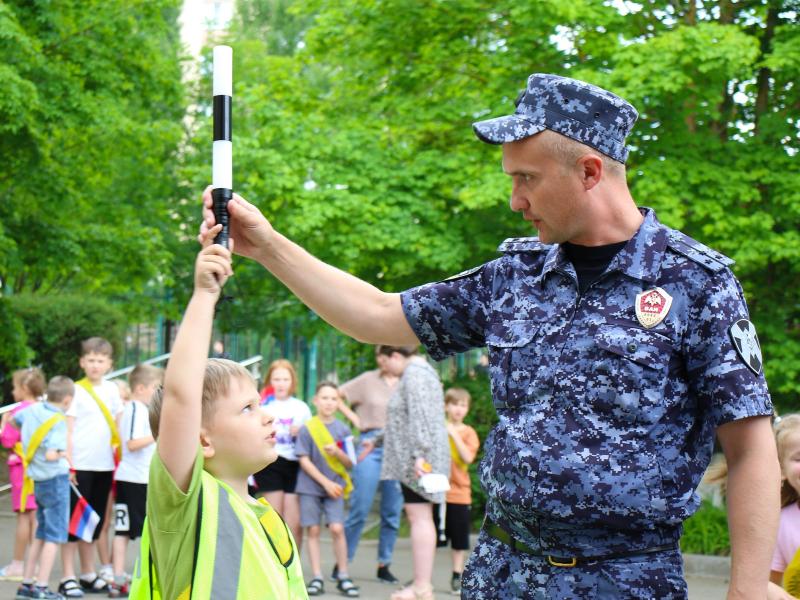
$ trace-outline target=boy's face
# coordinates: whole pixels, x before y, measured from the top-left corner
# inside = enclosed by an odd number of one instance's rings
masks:
[[[333,388],[326,386],[321,388],[314,398],[314,403],[317,409],[318,416],[328,418],[332,416],[336,413],[338,405],[338,392]]]
[[[462,423],[467,414],[469,409],[469,403],[465,400],[459,400],[455,402],[450,402],[445,405],[445,409],[448,419],[455,423]]]
[[[112,360],[110,356],[98,353],[91,352],[82,356],[79,361],[79,364],[89,380],[94,383],[100,382],[102,378],[112,367]]]
[[[153,395],[160,384],[157,380],[148,384],[140,384],[136,385],[131,397],[131,398],[149,405],[153,396]]]
[[[285,368],[277,368],[272,371],[269,381],[274,390],[275,397],[279,399],[285,399],[289,397],[292,383],[292,377],[290,371]]]
[[[273,426],[273,417],[260,408],[260,396],[253,382],[244,378],[236,377],[231,380],[228,394],[216,400],[214,413],[207,425],[201,431],[201,435],[205,440],[204,447],[205,457],[208,465],[216,476],[246,477],[260,470],[277,459],[275,430]]]

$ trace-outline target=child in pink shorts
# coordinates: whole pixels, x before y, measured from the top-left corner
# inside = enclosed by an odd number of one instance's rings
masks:
[[[13,558],[12,562],[0,569],[0,579],[22,581],[25,552],[32,539],[36,524],[36,503],[33,493],[27,497],[26,506],[21,507],[20,502],[24,469],[21,456],[15,451],[15,445],[21,441],[20,432],[12,423],[12,417],[18,412],[34,403],[44,393],[45,381],[43,374],[37,367],[14,371],[12,394],[15,402],[20,404],[11,411],[3,414],[0,441],[3,447],[11,449],[8,458],[9,478],[11,485],[12,508],[17,515],[17,522]]]

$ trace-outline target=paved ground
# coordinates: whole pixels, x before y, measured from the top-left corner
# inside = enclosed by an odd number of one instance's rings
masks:
[[[351,567],[351,573],[362,592],[361,597],[367,599],[386,600],[394,588],[377,582],[375,578],[376,541],[365,540],[360,546],[356,559]],[[694,577],[689,580],[690,600],[725,600],[726,588],[724,581],[717,579]],[[437,552],[434,573],[434,583],[437,599],[452,598],[449,589],[449,579],[451,570],[449,550],[441,549]],[[6,565],[10,559],[13,548],[15,516],[9,512],[0,512],[0,565]],[[404,581],[411,578],[411,557],[409,539],[400,539],[397,544],[392,569],[397,577]],[[12,600],[18,583],[0,581],[0,600]],[[328,540],[323,541],[323,564],[327,575],[334,564]],[[333,583],[326,581],[326,594],[319,597],[328,599],[341,598]],[[132,569],[134,559],[138,552],[138,544],[130,546],[128,570]],[[60,565],[57,564],[51,582],[56,583],[60,576]],[[303,556],[304,572],[309,573],[308,562],[304,551]],[[0,497],[0,501],[8,501],[8,497]],[[98,598],[103,596],[92,595],[87,598]]]

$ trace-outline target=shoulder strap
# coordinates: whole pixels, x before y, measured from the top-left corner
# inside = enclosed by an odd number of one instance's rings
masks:
[[[94,399],[105,419],[109,427],[111,434],[111,443],[114,454],[115,464],[118,464],[121,459],[121,444],[119,434],[117,430],[116,424],[106,405],[97,395],[92,384],[87,377],[75,382],[82,387]]]
[[[23,465],[23,485],[21,490],[20,505],[20,512],[25,512],[27,503],[27,498],[34,490],[34,484],[28,475],[28,467],[44,439],[56,423],[64,420],[64,415],[59,413],[55,413],[41,424],[36,429],[28,442],[27,447],[23,449],[21,443],[18,442],[15,446],[15,451],[22,457]]]
[[[538,237],[524,237],[520,238],[509,238],[503,241],[498,248],[497,251],[501,253],[539,252],[544,252],[548,250],[550,246],[541,242]]]
[[[189,598],[191,599],[194,590],[195,576],[197,569],[199,550],[201,529],[203,517],[203,501],[204,489],[201,477],[200,488],[198,495],[197,517],[196,524],[195,537],[193,553],[192,572]]]
[[[732,265],[735,261],[703,244],[680,231],[668,229],[667,244],[671,249],[680,254],[701,265],[712,272],[717,272]]]
[[[451,459],[455,463],[457,467],[463,471],[467,471],[468,467],[461,457],[456,446],[452,436],[448,436],[449,440]]]

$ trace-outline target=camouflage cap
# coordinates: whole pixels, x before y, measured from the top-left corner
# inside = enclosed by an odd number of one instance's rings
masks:
[[[527,86],[516,100],[515,114],[473,123],[473,128],[478,138],[487,143],[498,144],[516,141],[537,134],[546,128],[587,145],[624,164],[629,154],[624,142],[638,116],[636,109],[624,99],[608,91],[588,83],[570,78],[549,74],[535,73],[528,78]]]

